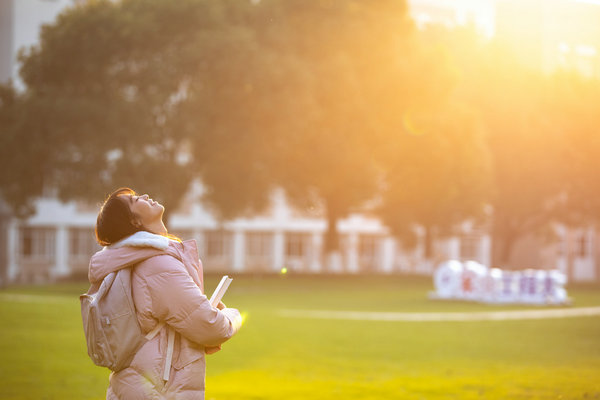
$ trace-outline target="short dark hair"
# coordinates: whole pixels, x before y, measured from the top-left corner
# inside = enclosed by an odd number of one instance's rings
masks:
[[[126,200],[120,196],[127,195],[135,196],[136,192],[131,188],[123,187],[116,190],[107,197],[98,214],[95,229],[96,241],[103,246],[108,246],[143,229],[141,226],[134,225],[135,217],[130,208]]]

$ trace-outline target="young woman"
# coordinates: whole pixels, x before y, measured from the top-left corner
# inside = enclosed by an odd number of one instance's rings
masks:
[[[226,307],[221,302],[217,308],[212,307],[204,294],[202,266],[199,260],[195,240],[182,241],[168,235],[162,219],[164,207],[146,195],[138,195],[130,188],[121,188],[112,193],[104,203],[97,217],[96,230],[97,241],[105,247],[94,255],[90,261],[89,278],[92,284],[99,282],[108,274],[119,269],[132,266],[132,294],[137,314],[137,318],[144,333],[150,332],[163,322],[167,322],[157,335],[142,346],[135,355],[129,367],[111,374],[106,399],[204,399],[205,381],[205,356],[221,349],[220,345],[234,335],[241,326],[241,318],[238,310]]]

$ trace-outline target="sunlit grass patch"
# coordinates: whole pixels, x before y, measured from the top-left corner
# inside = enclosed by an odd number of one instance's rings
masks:
[[[290,309],[425,312],[464,312],[532,308],[524,306],[496,306],[427,300],[427,292],[433,288],[429,279],[398,277],[361,277],[301,276],[287,274],[267,277],[236,276],[224,299],[225,303],[246,313],[244,328],[218,353],[208,357],[206,399],[542,399],[600,398],[600,320],[597,316],[547,320],[447,322],[406,322],[323,320],[304,318],[282,318],[276,310]],[[108,370],[94,366],[87,357],[80,319],[78,297],[88,286],[84,283],[38,287],[16,288],[0,291],[0,399],[103,399],[108,382]],[[568,289],[577,306],[600,306],[600,291],[594,287]],[[207,277],[206,292],[211,292],[220,277]]]

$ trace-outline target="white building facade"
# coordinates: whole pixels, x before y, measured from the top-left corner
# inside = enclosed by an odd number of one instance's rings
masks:
[[[435,242],[433,260],[425,260],[423,254],[424,244],[420,243],[414,249],[406,249],[394,238],[390,236],[387,228],[378,219],[354,213],[338,222],[341,267],[335,270],[328,269],[323,256],[324,237],[327,227],[326,218],[303,214],[289,206],[282,191],[276,191],[272,197],[272,204],[268,211],[260,215],[223,222],[219,222],[200,202],[191,202],[170,217],[169,231],[184,240],[195,239],[206,272],[249,273],[280,273],[284,267],[290,273],[402,273],[431,274],[436,263],[445,259],[475,260],[489,266],[490,236],[472,230],[465,224],[465,234]],[[92,207],[76,202],[62,203],[53,199],[42,199],[37,202],[37,213],[27,220],[9,219],[5,247],[8,251],[7,264],[4,284],[19,282],[46,282],[68,277],[86,277],[90,255],[101,248],[95,243],[94,227],[99,206]]]
[[[327,228],[327,219],[315,213],[296,210],[290,206],[281,190],[273,192],[271,207],[262,214],[220,222],[199,200],[202,186],[195,184],[178,211],[170,215],[169,232],[184,240],[195,239],[206,273],[242,273],[261,274],[280,273],[284,268],[288,273],[311,274],[406,274],[431,275],[440,263],[449,259],[464,261],[472,260],[491,267],[491,237],[486,230],[467,221],[458,227],[454,236],[438,239],[433,242],[432,256],[425,258],[424,235],[420,234],[416,246],[409,248],[403,246],[377,218],[360,214],[352,214],[338,222],[340,266],[332,270],[324,256],[324,239]],[[0,263],[0,286],[15,283],[50,282],[66,278],[84,278],[87,273],[90,256],[101,247],[95,241],[94,228],[100,204],[92,206],[78,202],[61,203],[57,200],[45,198],[38,201],[36,214],[27,220],[3,217],[5,229],[0,237],[3,263]],[[556,239],[549,242],[540,242],[539,238],[524,238],[518,241],[513,252],[513,268],[558,269],[574,282],[589,282],[598,280],[597,262],[600,258],[597,230],[593,227],[570,229],[556,225]]]
[[[5,83],[12,80],[17,89],[23,89],[23,85],[19,78],[18,71],[18,52],[38,43],[41,29],[44,24],[54,22],[59,13],[67,7],[77,4],[79,0],[0,0],[0,83]]]

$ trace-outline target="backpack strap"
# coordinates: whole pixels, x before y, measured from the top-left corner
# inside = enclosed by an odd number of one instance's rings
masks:
[[[166,322],[164,321],[160,321],[155,328],[151,330],[148,334],[145,335],[145,337],[148,341],[154,338],[158,333],[166,324]]]
[[[167,381],[169,380],[172,358],[173,354],[175,334],[175,330],[170,327],[167,327],[168,334],[167,355],[166,353],[165,365],[163,375],[163,380]]]
[[[163,380],[168,381],[169,379],[172,360],[173,353],[174,349],[174,341],[176,332],[163,321],[162,321],[157,324],[158,325],[147,334],[145,336],[146,339],[149,340],[153,339],[164,326],[167,325],[167,330],[168,334],[167,341],[167,352],[166,356],[164,369],[163,374]]]
[[[154,338],[166,324],[168,333],[167,342],[167,352],[166,356],[164,369],[163,374],[163,380],[168,381],[170,376],[170,372],[174,348],[175,330],[168,326],[165,321],[161,321],[150,332],[145,335],[145,337],[148,341]],[[178,254],[166,253],[162,253],[173,256],[180,261],[182,261]]]

